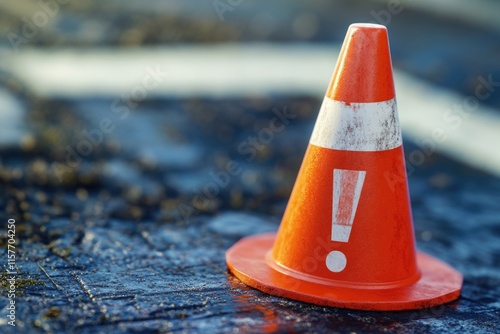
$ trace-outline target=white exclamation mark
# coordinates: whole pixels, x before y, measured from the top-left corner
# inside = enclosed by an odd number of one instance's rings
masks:
[[[333,196],[332,219],[331,241],[348,242],[352,227],[366,173],[366,171],[347,170],[339,169],[333,169]],[[326,265],[329,270],[333,272],[340,272],[344,270],[347,264],[347,258],[341,251],[331,251],[326,258]]]

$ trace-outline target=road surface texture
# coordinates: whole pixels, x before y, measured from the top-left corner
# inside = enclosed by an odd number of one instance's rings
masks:
[[[276,230],[304,152],[320,101],[304,97],[274,97],[242,100],[166,100],[145,102],[122,121],[109,110],[113,100],[77,101],[52,100],[34,105],[30,123],[34,131],[20,148],[3,149],[2,156],[2,220],[16,218],[17,264],[19,269],[16,310],[17,328],[8,328],[3,317],[2,331],[103,333],[127,331],[148,332],[325,332],[329,331],[352,332],[394,330],[404,332],[498,332],[500,307],[500,261],[499,224],[500,180],[434,154],[426,158],[423,164],[410,170],[410,186],[418,248],[444,260],[462,272],[465,278],[462,296],[458,301],[431,309],[402,312],[366,312],[319,307],[270,296],[245,286],[227,272],[224,251],[243,236]],[[86,140],[81,131],[94,131],[105,114],[117,128],[99,145],[93,146],[93,153],[80,162],[66,160],[66,145],[76,150]],[[285,110],[288,114],[287,125],[268,142],[260,141],[253,147],[249,142]],[[417,149],[411,142],[404,142],[407,154]],[[240,167],[227,170],[227,164],[231,160]],[[0,300],[4,306],[8,301],[4,293]],[[1,247],[7,247],[5,234]],[[69,121],[74,127],[64,127]]]
[[[0,333],[335,333],[390,332],[413,333],[498,333],[500,325],[500,179],[426,148],[404,137],[417,247],[449,263],[464,274],[463,293],[458,301],[430,309],[396,312],[372,312],[320,307],[271,296],[245,286],[227,272],[224,251],[244,236],[277,230],[322,101],[319,96],[285,94],[241,97],[154,97],[139,102],[123,96],[96,97],[38,96],[2,67],[1,75],[0,152],[0,269],[8,269],[7,251],[10,239],[15,239],[16,294],[15,327],[8,325],[7,309],[10,275],[4,270],[0,275]],[[296,1],[291,5],[243,2],[220,18],[210,2],[194,21],[184,14],[198,5],[178,5],[172,13],[161,11],[161,0],[138,5],[133,1],[111,2],[107,5],[67,3],[42,30],[17,46],[123,47],[186,43],[213,43],[231,41],[275,41],[341,42],[349,23],[356,21],[376,21],[370,11],[387,10],[387,4],[335,2],[338,14],[320,0],[312,10]],[[438,17],[417,9],[407,8],[388,22],[395,65],[410,73],[466,95],[474,93],[477,77],[499,74],[498,61],[498,30]],[[0,14],[0,27],[6,33],[23,29],[23,15],[29,19],[38,11],[35,1],[16,6],[3,2]],[[494,94],[485,103],[498,109],[500,94]],[[8,232],[7,219],[15,219],[15,236]],[[11,41],[3,38],[1,45],[13,52]],[[281,126],[271,132],[271,121]]]

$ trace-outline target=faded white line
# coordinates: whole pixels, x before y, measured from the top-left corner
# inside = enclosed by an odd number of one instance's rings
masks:
[[[119,96],[141,81],[146,66],[158,66],[169,73],[165,81],[151,92],[151,96],[220,96],[229,97],[276,94],[323,96],[333,71],[339,50],[339,46],[327,47],[320,45],[295,45],[236,44],[208,46],[179,46],[170,48],[123,50],[98,49],[82,51],[61,50],[23,49],[19,55],[12,57],[9,52],[0,50],[0,56],[3,60],[1,66],[21,79],[36,93],[43,96],[63,95],[67,97],[82,98],[92,96]],[[500,177],[500,155],[497,147],[500,142],[500,113],[481,104],[469,117],[465,117],[458,127],[443,121],[443,115],[455,104],[462,104],[466,97],[422,81],[395,70],[396,97],[399,109],[399,118],[404,135],[413,139],[429,152],[437,151],[442,152]],[[443,129],[445,139],[435,140],[436,129]]]

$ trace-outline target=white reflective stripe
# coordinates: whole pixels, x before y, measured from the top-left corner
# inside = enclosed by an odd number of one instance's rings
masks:
[[[402,140],[395,99],[381,102],[367,103],[350,103],[348,106],[345,102],[337,101],[325,97],[318,116],[310,141],[311,144],[321,147],[340,150],[359,151],[379,151],[392,149],[402,145]]]

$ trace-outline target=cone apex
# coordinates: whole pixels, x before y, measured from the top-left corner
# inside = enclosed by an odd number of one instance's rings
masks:
[[[392,68],[387,31],[386,27],[377,24],[361,23],[357,23],[350,26],[345,38],[326,96],[331,99],[348,103],[355,102],[361,103],[380,102],[389,100],[395,97]]]

